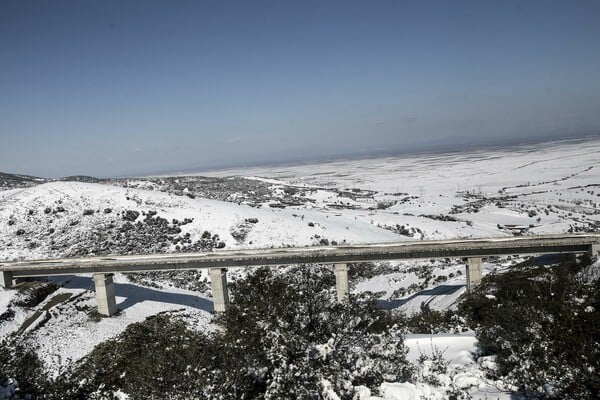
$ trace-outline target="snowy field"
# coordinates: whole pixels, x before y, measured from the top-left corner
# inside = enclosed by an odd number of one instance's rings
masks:
[[[297,166],[269,167],[204,172],[186,177],[152,177],[104,181],[99,183],[73,182],[52,182],[0,191],[0,260],[12,260],[105,254],[190,251],[351,243],[600,231],[600,139],[580,142],[557,142],[495,151],[409,156],[333,162]],[[93,318],[95,300],[90,276],[71,276],[52,279],[60,288],[35,307],[14,306],[19,291],[0,289],[0,337],[16,332],[36,344],[38,353],[49,369],[58,375],[63,367],[89,353],[94,346],[121,333],[127,325],[163,311],[186,316],[198,330],[210,330],[212,305],[205,271],[176,278],[162,275],[133,278],[122,274],[116,274],[117,305],[122,312],[111,318]],[[383,306],[415,314],[424,303],[437,310],[450,309],[465,290],[464,265],[457,260],[422,261],[385,264],[381,274],[353,282],[353,290],[375,292]],[[442,380],[448,385],[468,388],[475,399],[511,398],[505,386],[485,380],[483,366],[493,366],[493,360],[475,358],[477,343],[472,331],[454,335],[408,335],[406,342],[410,349],[409,357],[415,361],[421,352],[444,351],[453,372]],[[443,398],[432,386],[389,383],[382,390],[385,399]],[[488,259],[484,264],[484,274],[510,267],[520,259]],[[208,190],[202,176],[214,177]],[[230,175],[246,178],[232,181]],[[253,189],[238,187],[238,181]],[[243,271],[232,271],[234,277]]]

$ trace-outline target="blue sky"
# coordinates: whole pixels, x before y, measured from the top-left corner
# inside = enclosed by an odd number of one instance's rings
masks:
[[[49,176],[80,174],[112,176],[372,153],[454,149],[459,147],[600,133],[600,1],[342,1],[72,1],[0,1],[0,171]]]

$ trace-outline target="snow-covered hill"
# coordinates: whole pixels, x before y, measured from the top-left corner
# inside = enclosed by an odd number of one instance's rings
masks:
[[[342,215],[330,215],[312,211],[300,212],[270,208],[257,208],[228,202],[182,196],[157,191],[125,188],[101,184],[74,182],[53,182],[28,188],[0,192],[0,259],[36,258],[111,253],[134,253],[222,248],[303,246],[317,244],[323,239],[340,242],[366,242],[398,240],[398,235],[369,223]]]

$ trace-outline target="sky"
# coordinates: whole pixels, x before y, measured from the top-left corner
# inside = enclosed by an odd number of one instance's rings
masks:
[[[106,177],[331,158],[343,156],[449,150],[485,145],[600,134],[600,1],[381,1],[221,1],[1,0],[0,5],[0,171],[50,177],[81,174]]]

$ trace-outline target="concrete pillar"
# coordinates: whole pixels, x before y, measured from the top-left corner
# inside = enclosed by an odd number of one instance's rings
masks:
[[[591,244],[588,251],[591,257],[599,256],[600,258],[600,243],[595,243],[597,244]]]
[[[466,273],[467,291],[471,292],[473,288],[481,283],[482,275],[482,259],[479,257],[473,257],[467,258]]]
[[[211,287],[213,300],[214,310],[215,313],[222,313],[226,311],[227,306],[229,303],[229,299],[227,287],[227,283],[226,268],[210,268],[209,272],[211,283]]]
[[[343,303],[348,301],[349,296],[349,292],[348,271],[347,264],[334,264],[334,270],[336,281],[336,286],[337,298],[338,302]]]
[[[13,282],[12,273],[8,271],[0,271],[0,287],[2,287],[6,289],[10,288],[13,286]]]
[[[114,291],[113,274],[106,274],[98,273],[93,275],[97,300],[98,312],[103,315],[108,316],[114,315],[117,311],[115,295]]]

